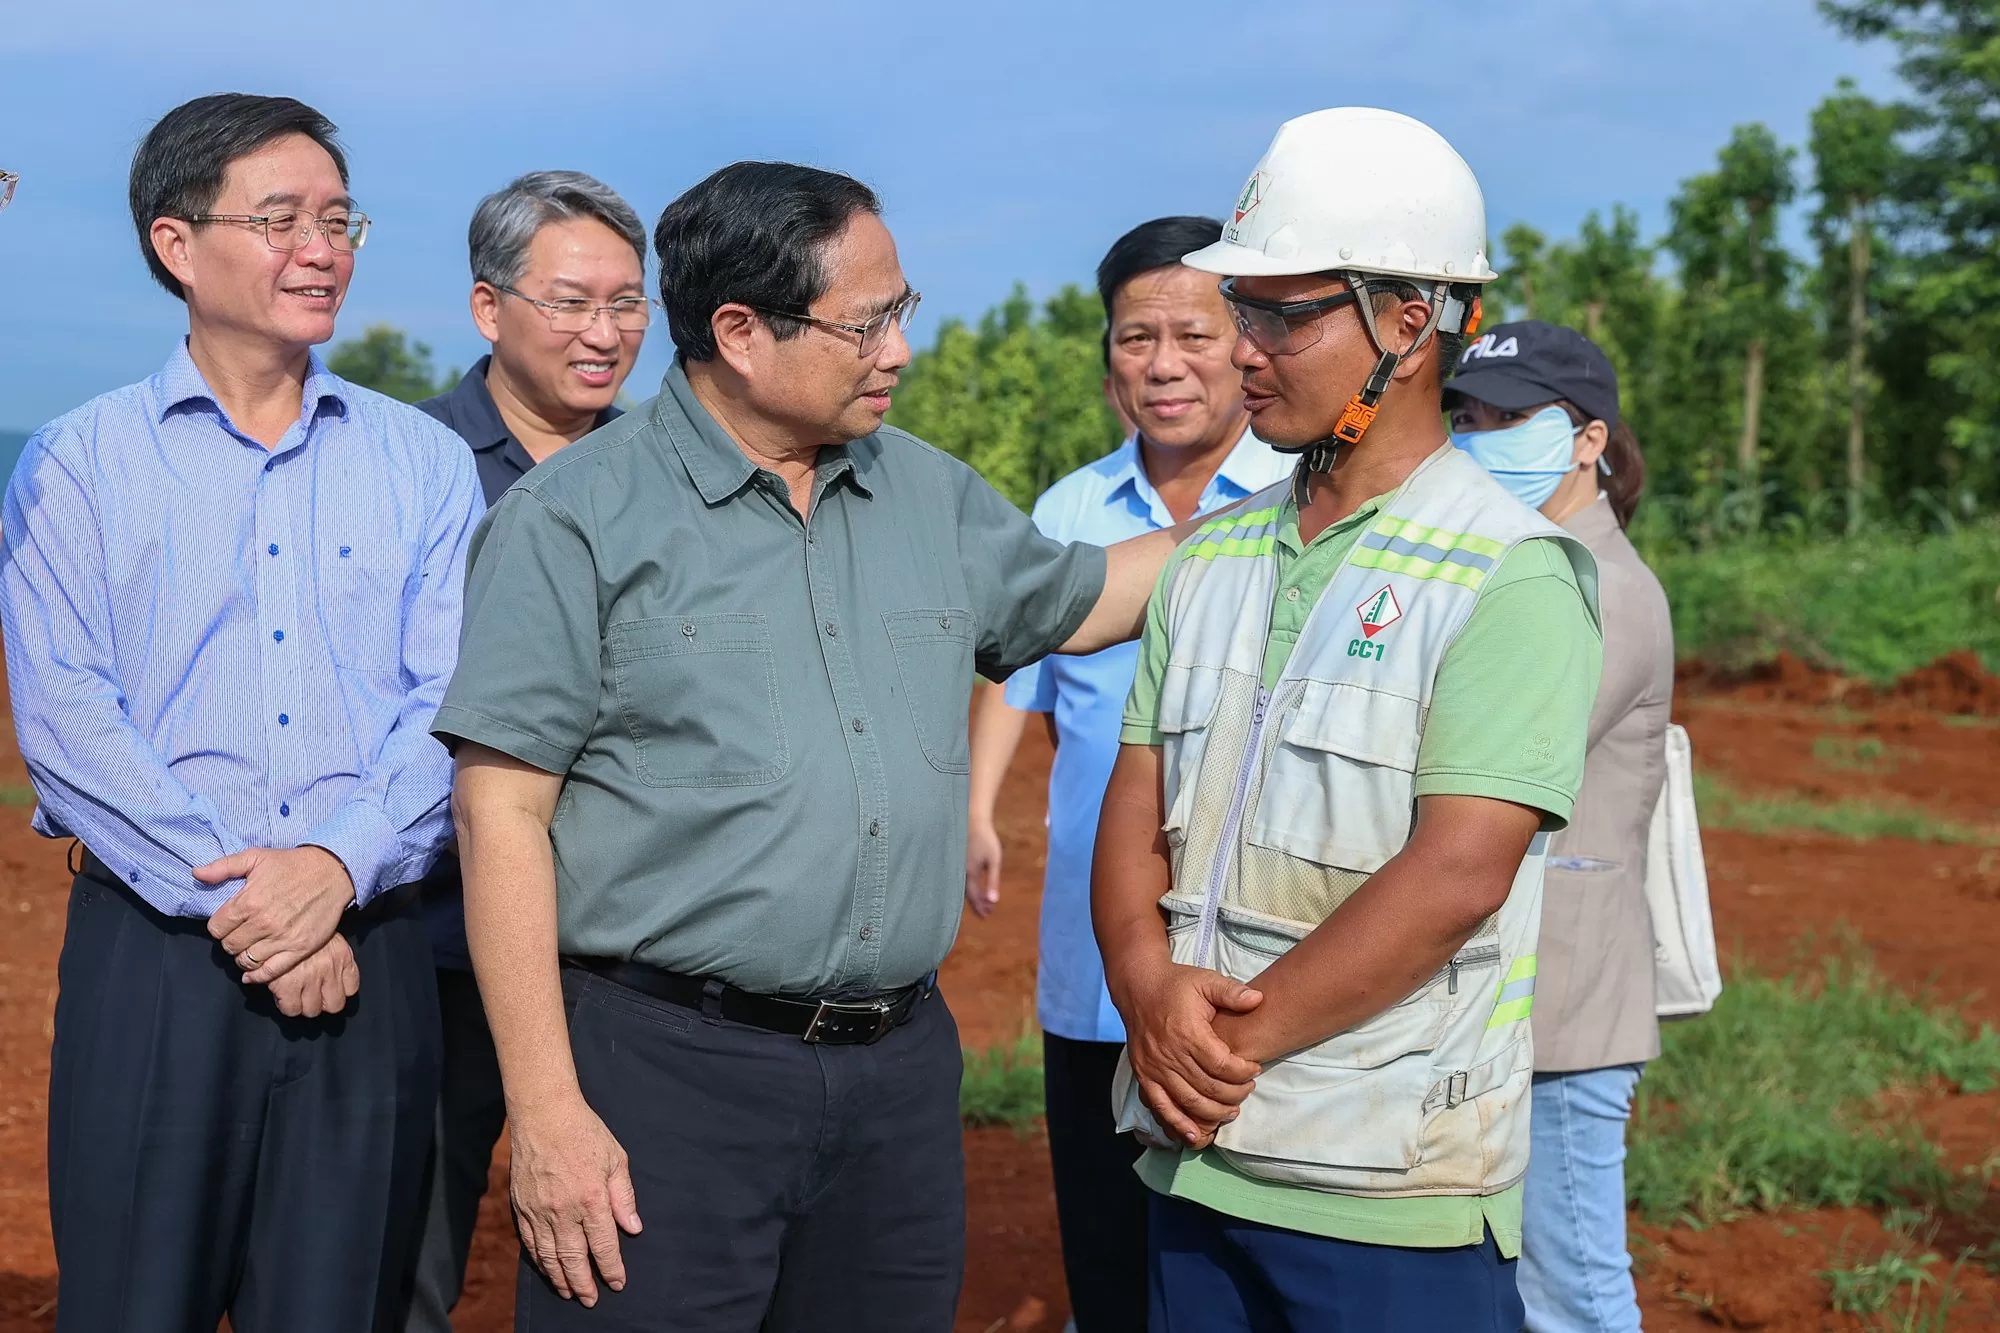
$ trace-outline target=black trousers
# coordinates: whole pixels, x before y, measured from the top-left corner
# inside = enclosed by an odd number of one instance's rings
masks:
[[[1142,1333],[1146,1329],[1148,1288],[1147,1227],[1149,1193],[1132,1168],[1143,1150],[1132,1136],[1117,1134],[1111,1102],[1112,1079],[1122,1044],[1074,1040],[1043,1032],[1047,1128],[1065,1273],[1077,1333]]]
[[[249,986],[200,920],[162,916],[110,876],[85,872],[73,885],[60,963],[49,1099],[50,1207],[59,1276],[57,1327],[65,1333],[180,1333],[213,1329],[226,1312],[236,1333],[347,1333],[398,1329],[407,1297],[438,1078],[438,1021],[427,940],[408,898],[375,905],[343,926],[360,966],[361,989],[341,1014],[312,1019],[282,1017],[265,986]]]
[[[821,1046],[663,1003],[589,973],[564,969],[571,1041],[583,1094],[628,1154],[643,1231],[619,1238],[628,1280],[622,1293],[602,1287],[594,1309],[560,1298],[524,1257],[517,1294],[516,1331],[667,1330],[683,1333],[940,1333],[952,1327],[964,1264],[964,1165],[958,1106],[961,1060],[956,1027],[940,995],[930,995],[912,1019],[873,1045]]]
[[[499,1066],[474,974],[466,970],[439,967],[435,972],[443,1042],[442,1076],[432,1154],[432,1166],[414,1296],[405,1326],[407,1333],[453,1333],[449,1313],[461,1296],[481,1199],[487,1187],[492,1153],[505,1124],[505,1105]]]

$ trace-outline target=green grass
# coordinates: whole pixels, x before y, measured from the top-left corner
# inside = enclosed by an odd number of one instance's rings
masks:
[[[36,803],[37,798],[32,786],[0,786],[0,806],[31,806]]]
[[[1649,1068],[1636,1097],[1627,1172],[1628,1195],[1650,1219],[1708,1222],[1751,1209],[1917,1203],[1955,1209],[1967,1202],[1968,1180],[1948,1167],[1915,1126],[1882,1110],[1880,1097],[1889,1090],[1938,1082],[1976,1092],[2000,1085],[2000,1033],[1972,1027],[1950,1010],[1927,1008],[1890,987],[1851,953],[1825,960],[1816,976],[1775,978],[1738,968],[1710,1015],[1662,1029],[1662,1054]]]
[[[1814,761],[1832,770],[1880,774],[1893,773],[1898,766],[1898,758],[1881,739],[1872,736],[1850,737],[1823,735],[1814,739],[1812,750]]]
[[[1745,542],[1695,552],[1648,550],[1648,557],[1670,600],[1678,653],[1734,667],[1761,662],[1786,649],[1812,662],[1884,683],[1951,652],[1972,648],[1992,670],[2000,664],[2000,522],[1969,524],[1948,535],[1913,536],[1889,531],[1842,540]]]
[[[1748,794],[1712,774],[1697,773],[1694,783],[1702,826],[1766,835],[1782,833],[1824,833],[1859,840],[1889,837],[1941,844],[2000,845],[2000,830],[1942,819],[1910,804],[1850,799],[1824,803],[1799,794],[1783,792]]]
[[[1044,1085],[1041,1044],[1037,1033],[1025,1033],[1011,1045],[964,1052],[964,1069],[960,1091],[961,1121],[968,1127],[1007,1125],[1022,1133],[1044,1113]]]
[[[1872,1261],[1824,1271],[1819,1275],[1829,1283],[1829,1303],[1834,1312],[1855,1314],[1873,1314],[1885,1311],[1900,1290],[1908,1288],[1912,1299],[1922,1287],[1934,1284],[1935,1279],[1929,1270],[1939,1259],[1934,1253],[1919,1253],[1909,1241],[1901,1241]]]

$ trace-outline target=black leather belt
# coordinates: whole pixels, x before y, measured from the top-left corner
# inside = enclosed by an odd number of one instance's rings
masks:
[[[683,975],[637,962],[565,955],[563,962],[655,999],[682,1007],[708,1012],[711,1006],[723,1018],[773,1032],[798,1036],[807,1042],[823,1044],[871,1044],[909,1019],[934,987],[935,974],[921,981],[866,1000],[847,1002],[785,999],[749,992],[715,980]]]

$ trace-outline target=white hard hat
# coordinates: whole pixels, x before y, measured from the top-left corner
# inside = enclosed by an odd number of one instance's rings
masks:
[[[1484,198],[1470,167],[1434,129],[1414,119],[1388,110],[1343,106],[1311,113],[1283,124],[1241,192],[1220,241],[1186,256],[1182,262],[1193,268],[1226,276],[1270,276],[1345,271],[1454,283],[1485,283],[1498,277],[1487,262]]]

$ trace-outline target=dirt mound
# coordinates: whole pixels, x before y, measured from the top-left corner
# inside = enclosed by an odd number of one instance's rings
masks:
[[[1676,674],[1677,688],[1688,693],[1710,697],[1723,696],[1749,701],[1844,706],[1855,708],[1898,706],[1954,715],[2000,717],[2000,676],[1987,670],[1974,652],[1967,650],[1949,654],[1883,688],[1814,666],[1784,651],[1771,661],[1744,670],[1726,670],[1695,659],[1679,663]]]

